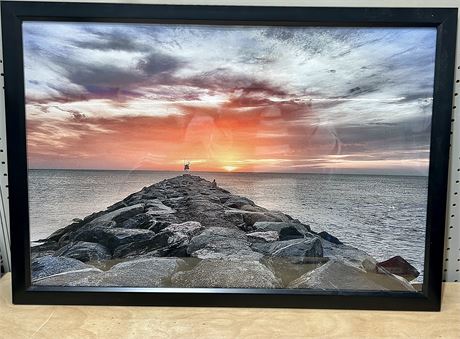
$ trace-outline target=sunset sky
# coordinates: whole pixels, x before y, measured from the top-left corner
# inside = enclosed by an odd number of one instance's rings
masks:
[[[234,171],[410,174],[426,176],[428,165],[436,30],[432,28],[305,28],[172,25],[25,22],[23,26],[29,168],[120,169],[181,170],[184,160],[190,160],[194,171]]]

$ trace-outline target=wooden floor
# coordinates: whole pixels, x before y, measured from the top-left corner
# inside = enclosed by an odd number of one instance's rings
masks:
[[[10,274],[0,279],[0,338],[114,338],[237,338],[289,338],[322,337],[345,338],[460,338],[460,283],[445,283],[444,287],[442,311],[438,313],[411,312],[314,310],[219,308],[122,307],[32,306],[15,306],[11,304]]]

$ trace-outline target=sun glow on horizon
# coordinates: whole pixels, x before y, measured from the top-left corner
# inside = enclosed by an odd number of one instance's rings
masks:
[[[223,169],[228,172],[232,172],[236,170],[237,168],[238,170],[238,167],[232,166],[228,165],[230,166],[223,166]]]

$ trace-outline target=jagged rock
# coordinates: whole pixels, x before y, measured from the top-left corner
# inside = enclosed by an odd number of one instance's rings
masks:
[[[171,282],[174,287],[198,288],[202,287],[239,288],[276,288],[280,287],[280,282],[268,268],[259,262],[255,261],[242,261],[236,262],[224,260],[202,260],[196,267],[191,270],[177,273],[172,276]]]
[[[279,222],[257,222],[253,225],[255,230],[263,232],[264,231],[275,231],[279,233],[281,233],[282,230],[286,228],[295,228],[300,234],[308,236],[313,236],[311,235],[309,226],[296,222],[288,221],[290,222],[283,222],[277,221]]]
[[[356,267],[347,265],[342,262],[335,260],[331,260],[322,266],[304,275],[292,282],[289,286],[291,288],[303,288],[327,290],[377,290],[375,291],[386,290],[414,291],[413,287],[408,282],[391,275],[375,274],[369,273]]]
[[[190,221],[179,224],[172,224],[163,229],[153,237],[145,240],[124,244],[116,248],[113,255],[116,258],[130,257],[142,255],[153,251],[157,251],[155,255],[158,256],[179,256],[177,257],[187,256],[186,251],[191,238],[202,230],[203,226],[199,223],[194,221]]]
[[[89,268],[93,268],[93,267],[75,259],[63,257],[44,256],[31,261],[32,280],[34,280],[64,272],[77,270]]]
[[[84,229],[79,230],[76,234],[71,237],[71,240],[76,241],[82,241],[98,243],[106,247],[111,251],[118,247],[126,244],[140,242],[152,239],[155,235],[154,232],[148,230],[116,228],[98,227],[86,227],[85,225]]]
[[[86,268],[78,270],[65,272],[45,277],[34,281],[34,285],[45,286],[51,286],[71,287],[83,286],[81,287],[90,286],[94,286],[93,282],[95,277],[104,273],[102,271],[96,268]]]
[[[279,235],[277,232],[273,231],[267,231],[265,232],[258,232],[248,233],[247,236],[250,241],[255,242],[271,242],[279,240]]]
[[[267,256],[274,257],[281,257],[288,258],[292,262],[296,262],[303,263],[311,261],[316,262],[316,258],[323,256],[323,252],[321,242],[318,238],[302,238],[300,239],[295,239],[283,241],[278,241],[267,243],[254,243],[250,246],[253,250],[261,253]]]
[[[250,244],[245,233],[237,229],[231,228],[212,227],[206,229],[200,234],[192,238],[186,252],[191,256],[202,259],[216,259],[239,260],[258,260],[263,256],[259,253],[255,252],[250,248]]]
[[[157,199],[153,199],[155,200],[151,200],[145,204],[147,214],[152,216],[156,216],[175,213],[175,210],[170,207],[167,206]]]
[[[340,245],[343,244],[339,239],[325,231],[321,231],[323,232],[318,233],[319,236],[324,239],[332,243]]]
[[[144,204],[140,204],[142,203],[120,208],[107,213],[105,213],[90,221],[87,225],[90,226],[116,227],[128,219],[140,213],[144,212]]]
[[[83,262],[94,261],[98,261],[111,259],[112,256],[107,248],[101,244],[88,242],[79,241],[75,243],[70,243],[55,252],[54,255],[58,257],[61,256],[75,259],[79,260]]]
[[[378,274],[379,273],[386,273],[388,272],[402,277],[409,281],[416,279],[421,273],[413,266],[403,258],[400,256],[396,256],[384,261],[376,264]]]
[[[147,229],[151,227],[155,222],[155,221],[151,215],[145,213],[141,213],[141,214],[136,215],[118,224],[117,226],[121,228],[136,228]]]

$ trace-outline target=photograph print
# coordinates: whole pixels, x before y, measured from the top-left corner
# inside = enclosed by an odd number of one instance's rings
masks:
[[[41,286],[301,289],[343,291],[421,291],[423,287],[428,178],[436,38],[436,28],[324,27],[58,22],[28,21],[23,23],[32,285]]]

